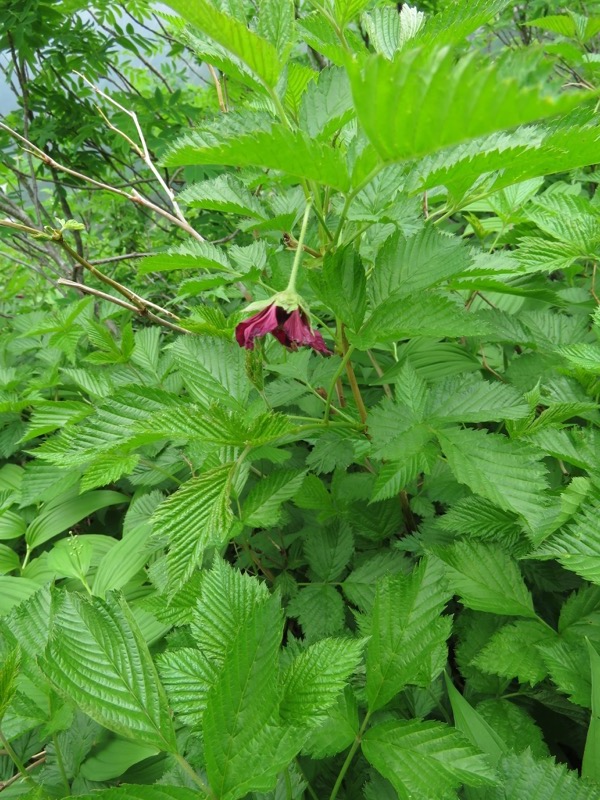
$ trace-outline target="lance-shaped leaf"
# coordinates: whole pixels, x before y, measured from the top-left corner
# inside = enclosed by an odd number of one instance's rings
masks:
[[[377,725],[367,731],[363,739],[362,748],[364,755],[375,768],[393,784],[401,800],[409,800],[413,797],[426,797],[430,800],[445,800],[462,784],[475,787],[490,787],[496,783],[495,774],[488,759],[454,728],[443,723],[428,721],[403,721],[395,720]]]
[[[154,533],[167,537],[169,544],[167,559],[169,578],[169,590],[172,595],[186,582],[200,562],[203,552],[209,546],[225,542],[230,530],[232,518],[230,506],[230,490],[231,476],[236,464],[226,464],[192,479],[171,495],[157,508],[153,518]]]
[[[386,161],[401,161],[429,154],[448,146],[564,112],[579,104],[588,96],[584,93],[561,93],[549,91],[547,70],[539,68],[539,54],[510,53],[495,60],[485,59],[473,53],[456,60],[454,51],[450,47],[423,46],[399,52],[391,61],[380,55],[370,57],[362,70],[357,65],[351,74],[354,102],[360,122],[381,157]]]
[[[362,620],[361,629],[370,637],[367,650],[367,697],[370,711],[374,711],[385,705],[408,684],[428,685],[443,668],[446,658],[446,640],[451,630],[451,617],[440,616],[450,596],[445,582],[441,565],[432,560],[425,560],[409,575],[399,575],[382,579],[378,584],[377,593],[371,614]]]
[[[278,80],[282,67],[277,50],[270,42],[250,30],[240,21],[222,12],[214,5],[206,0],[169,0],[168,4],[185,19],[241,60],[269,87],[274,87]]]
[[[90,717],[114,732],[168,752],[177,752],[175,734],[166,698],[146,644],[131,612],[125,602],[110,598],[105,602],[96,599],[90,601],[69,593],[55,617],[52,635],[41,664],[43,671],[60,692],[70,698]]]

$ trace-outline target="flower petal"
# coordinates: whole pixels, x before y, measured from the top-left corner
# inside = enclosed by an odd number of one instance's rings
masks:
[[[242,321],[236,326],[235,335],[239,346],[248,349],[254,349],[254,338],[264,336],[270,332],[275,331],[281,322],[281,310],[276,305],[271,304],[258,313],[247,319]]]
[[[308,346],[325,355],[330,355],[331,351],[328,350],[320,333],[313,331],[307,318],[303,311],[296,309],[289,316],[282,326],[290,341],[298,345]]]

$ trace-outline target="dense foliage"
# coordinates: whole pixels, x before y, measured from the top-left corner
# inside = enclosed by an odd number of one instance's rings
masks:
[[[96,3],[90,22],[77,3],[9,2],[0,37],[20,105],[2,120],[0,411],[0,785],[3,797],[120,800],[264,799],[593,800],[600,797],[600,491],[599,454],[600,301],[596,287],[600,213],[595,166],[600,160],[597,83],[600,18],[593,3],[566,11],[554,3],[472,0],[414,7],[367,0],[259,0],[170,0],[171,14],[135,3]],[[155,39],[138,34],[148,23]]]

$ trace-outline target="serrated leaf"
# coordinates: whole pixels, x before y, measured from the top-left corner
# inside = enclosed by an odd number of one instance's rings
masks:
[[[440,616],[450,596],[446,587],[439,562],[425,560],[409,575],[401,575],[391,578],[384,578],[378,583],[377,592],[370,617],[362,621],[364,633],[370,636],[367,648],[367,696],[370,710],[374,711],[384,706],[409,683],[428,686],[443,668],[446,658],[446,641],[451,631],[451,618]]]
[[[229,535],[232,519],[229,496],[231,476],[235,464],[225,464],[188,481],[173,494],[159,505],[153,517],[154,532],[167,538],[169,549],[167,557],[167,565],[169,576],[169,591],[172,595],[188,580],[200,562],[205,549],[210,546],[224,543]]]
[[[342,520],[323,529],[318,528],[310,533],[304,545],[304,552],[310,568],[321,582],[334,582],[339,580],[354,552],[354,543],[351,527]]]
[[[338,696],[342,691],[347,680],[359,663],[364,642],[358,640],[340,639],[323,639],[312,645],[296,657],[283,675],[282,682],[283,693],[280,708],[283,723],[298,726],[313,726],[324,719],[326,713],[334,704]]]
[[[564,112],[583,101],[583,96],[550,93],[530,53],[517,55],[509,53],[493,61],[487,61],[472,52],[457,61],[451,48],[422,46],[399,52],[391,62],[382,56],[371,56],[360,71],[357,67],[351,74],[352,89],[358,117],[369,138],[384,161],[399,161],[426,155],[450,145]],[[403,101],[400,105],[394,99],[402,95]]]
[[[186,647],[164,653],[159,656],[157,666],[171,706],[183,724],[196,728],[200,727],[207,700],[208,691],[215,681],[215,672],[197,649]]]
[[[178,195],[178,200],[190,206],[253,217],[257,219],[264,219],[266,215],[264,210],[258,199],[238,180],[232,175],[227,173],[210,180],[193,184],[187,188]]]
[[[501,547],[489,543],[485,544],[464,540],[436,551],[446,566],[448,583],[466,606],[473,609],[502,615],[536,617],[531,596],[522,577],[517,564]]]
[[[510,679],[518,679],[520,683],[539,684],[547,675],[547,669],[537,646],[551,643],[557,638],[554,632],[537,621],[531,620],[521,620],[504,626],[491,637],[485,646],[472,663],[485,672]]]
[[[406,296],[400,291],[389,296],[378,305],[357,334],[349,334],[350,342],[362,349],[368,349],[380,343],[415,337],[424,337],[437,338],[484,335],[489,329],[485,317],[469,313],[462,307],[445,297],[431,293],[424,292],[417,295]]]
[[[209,36],[237,57],[269,87],[274,87],[279,77],[282,67],[277,51],[270,42],[248,29],[243,23],[221,11],[207,0],[169,0],[169,5],[187,21]]]
[[[300,127],[313,138],[326,139],[332,135],[354,116],[351,91],[348,76],[345,70],[335,67],[329,67],[322,70],[318,75],[318,80],[310,82],[302,98],[299,114]]]
[[[196,269],[204,269],[235,273],[224,250],[208,242],[194,242],[186,243],[170,249],[165,252],[147,256],[141,261],[138,268],[139,274],[144,275],[151,272]]]
[[[349,179],[346,165],[339,152],[299,131],[293,131],[281,124],[270,124],[267,128],[245,132],[236,130],[229,133],[219,131],[218,136],[210,130],[195,132],[186,136],[175,144],[163,159],[166,166],[175,166],[217,163],[232,166],[253,166],[277,170],[301,179],[306,178],[328,185],[345,192],[349,187]]]
[[[458,422],[462,423],[509,419],[513,420],[525,418],[530,414],[529,405],[518,391],[506,384],[489,382],[478,376],[468,375],[466,376],[453,376],[437,383],[430,392],[425,413],[426,418],[434,424],[438,421]]]
[[[380,723],[370,728],[363,737],[362,748],[365,757],[386,778],[391,782],[402,800],[408,800],[415,795],[437,800],[445,800],[453,789],[458,789],[461,784],[474,787],[493,786],[496,782],[495,774],[488,759],[454,728],[443,723],[428,721],[398,721]]]
[[[279,520],[281,513],[281,507],[283,503],[291,499],[301,487],[306,475],[305,471],[293,470],[278,470],[273,472],[254,486],[243,504],[242,513],[242,520],[248,527],[273,527]]]
[[[537,450],[497,434],[490,434],[483,430],[447,428],[437,434],[451,469],[458,481],[467,485],[476,494],[488,499],[503,509],[515,512],[525,518],[532,528],[545,516],[546,471]]]
[[[18,647],[11,650],[3,655],[3,661],[0,667],[0,724],[13,698],[16,691],[16,680],[18,675],[20,663],[20,652]]]
[[[567,769],[565,765],[556,763],[553,759],[536,760],[530,751],[526,750],[522,753],[506,755],[500,761],[497,768],[499,783],[497,787],[487,789],[486,800],[529,800],[534,797],[538,800],[600,800],[600,789],[587,781],[580,780],[576,772]]]
[[[314,273],[312,283],[319,297],[351,330],[358,331],[365,315],[367,303],[366,292],[366,275],[360,256],[354,247],[348,246],[329,254],[325,255],[321,273]]]
[[[97,790],[90,794],[84,795],[80,795],[80,800],[198,800],[198,788],[191,789],[186,787],[162,785],[158,786],[145,785],[126,785],[105,789]]]
[[[312,642],[339,633],[343,626],[344,620],[344,606],[342,598],[335,588],[329,585],[311,585],[303,588],[290,602],[287,609],[287,615],[298,619],[302,627],[307,641]]]
[[[90,601],[71,594],[65,597],[54,619],[54,628],[41,665],[43,671],[60,692],[71,698],[85,713],[110,730],[168,752],[176,752],[177,746],[165,695],[146,645],[131,613],[124,601],[120,602],[112,598],[105,602],[96,599]]]
[[[373,301],[378,304],[384,301],[391,293],[396,292],[399,297],[413,294],[440,283],[453,275],[465,271],[471,263],[471,257],[468,250],[458,238],[443,235],[435,227],[429,226],[409,237],[404,236],[401,232],[397,232],[387,239],[377,256],[375,267],[371,276],[369,286]]]
[[[508,751],[507,745],[499,735],[456,689],[446,673],[444,677],[449,698],[452,708],[454,723],[458,731],[476,747],[488,756],[491,764],[495,765],[501,756]]]

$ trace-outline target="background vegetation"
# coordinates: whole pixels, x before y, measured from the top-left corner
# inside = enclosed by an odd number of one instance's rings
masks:
[[[597,124],[600,9],[594,1],[565,8],[556,3],[479,0],[411,5],[361,0],[172,1],[169,7],[136,2],[4,0],[0,17],[0,60],[7,88],[0,130],[0,788],[4,798],[131,800],[365,798],[593,800],[600,797],[600,655],[599,300],[596,279],[600,226],[595,165],[600,161],[600,129]],[[248,350],[234,336],[240,321],[263,314],[275,335],[255,321],[237,329],[259,334]],[[331,356],[313,350],[318,332]]]

